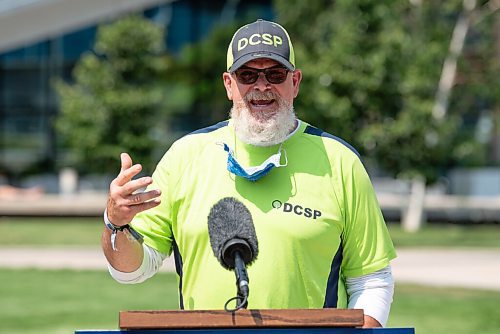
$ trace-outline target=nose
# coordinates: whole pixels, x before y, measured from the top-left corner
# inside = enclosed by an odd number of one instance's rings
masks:
[[[257,80],[254,84],[254,88],[255,90],[264,91],[269,90],[271,85],[267,80],[265,77],[265,74],[262,72],[260,72]]]

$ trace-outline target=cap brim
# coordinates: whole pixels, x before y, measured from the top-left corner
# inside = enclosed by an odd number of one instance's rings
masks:
[[[244,55],[235,61],[229,69],[229,72],[233,72],[235,71],[249,61],[257,59],[266,58],[274,60],[285,66],[288,69],[292,71],[295,70],[294,65],[280,55],[272,53],[261,53],[257,52],[253,53]]]

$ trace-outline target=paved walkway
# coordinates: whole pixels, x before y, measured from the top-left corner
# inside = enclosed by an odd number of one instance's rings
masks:
[[[444,249],[435,248],[431,249],[402,249],[398,250],[398,257],[392,263],[393,272],[396,282],[414,283],[419,284],[437,286],[446,286],[500,290],[500,249]]]
[[[396,283],[412,283],[436,286],[446,286],[500,290],[500,249],[398,249],[398,259],[393,261],[392,266]],[[16,248],[0,248],[0,267],[15,268],[70,269],[79,269],[106,270],[106,261],[99,248]],[[170,257],[162,267],[162,271],[174,271],[173,261]]]

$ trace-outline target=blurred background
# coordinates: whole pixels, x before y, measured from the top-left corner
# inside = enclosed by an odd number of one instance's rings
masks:
[[[119,309],[177,309],[176,282],[167,262],[164,272],[149,282],[135,287],[119,286],[109,278],[98,246],[108,185],[119,170],[119,153],[125,151],[145,167],[144,174],[150,174],[159,159],[176,139],[192,131],[228,118],[229,106],[220,77],[225,70],[227,46],[236,28],[259,18],[274,20],[285,26],[295,46],[297,65],[305,75],[294,108],[300,118],[351,143],[361,154],[374,185],[399,256],[393,266],[398,285],[389,326],[416,327],[418,333],[497,332],[500,327],[500,312],[492,305],[500,300],[500,27],[500,0],[455,0],[437,1],[311,0],[213,0],[209,2],[194,0],[0,0],[0,280],[0,333],[67,333],[79,328],[116,328]]]

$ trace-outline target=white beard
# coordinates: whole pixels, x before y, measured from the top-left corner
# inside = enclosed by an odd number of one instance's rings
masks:
[[[234,123],[235,132],[238,138],[244,143],[259,146],[272,146],[283,142],[294,129],[296,124],[296,118],[293,107],[287,103],[277,94],[273,92],[260,92],[257,91],[248,93],[245,97],[244,100],[233,105],[230,116]],[[269,112],[264,112],[252,113],[248,106],[249,101],[253,99],[255,100],[264,99],[274,99],[278,104],[277,109]]]

